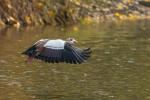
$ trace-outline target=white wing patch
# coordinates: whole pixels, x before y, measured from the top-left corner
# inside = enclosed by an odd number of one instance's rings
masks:
[[[56,39],[58,40],[49,40],[44,46],[44,47],[54,49],[64,49],[65,41],[64,41],[60,39]]]

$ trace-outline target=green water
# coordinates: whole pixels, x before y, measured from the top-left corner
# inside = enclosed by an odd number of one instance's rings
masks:
[[[135,22],[129,22],[107,23],[95,25],[79,25],[68,28],[48,27],[28,28],[20,30],[10,29],[4,29],[0,31],[0,100],[150,100],[150,21],[137,21]],[[42,62],[38,60],[34,60],[32,64],[26,64],[25,61],[26,57],[20,54],[23,51],[36,41],[39,39],[44,38],[54,39],[57,38],[65,39],[68,37],[74,37],[80,42],[75,46],[82,47],[92,47],[93,52],[91,57],[86,63],[79,65],[74,65],[61,63],[59,64],[50,64]]]

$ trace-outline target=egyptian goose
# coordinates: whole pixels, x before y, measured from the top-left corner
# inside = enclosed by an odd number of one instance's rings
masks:
[[[89,48],[85,49],[81,49],[74,46],[75,42],[76,43],[78,42],[73,38],[69,38],[65,41],[60,39],[52,40],[46,39],[42,39],[33,44],[32,46],[22,53],[23,54],[27,55],[28,57],[27,62],[31,62],[33,58],[42,60],[43,61],[50,63],[55,63],[64,62],[72,64],[80,64],[84,62],[89,58],[91,53],[91,49]]]

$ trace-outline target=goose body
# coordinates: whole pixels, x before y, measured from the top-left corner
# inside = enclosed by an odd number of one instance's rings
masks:
[[[81,49],[74,46],[75,39],[71,39],[67,41],[65,41],[60,39],[52,40],[46,39],[42,39],[40,40],[35,43],[21,54],[24,54],[28,56],[28,60],[26,61],[29,61],[33,59],[33,58],[42,60],[43,61],[50,63],[57,63],[64,62],[74,64],[80,64],[84,62],[89,58],[91,53],[91,49],[89,48],[85,49]]]

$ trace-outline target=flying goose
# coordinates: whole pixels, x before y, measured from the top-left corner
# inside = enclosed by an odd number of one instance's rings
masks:
[[[74,46],[75,42],[76,43],[78,42],[73,38],[69,38],[65,41],[61,39],[52,40],[46,39],[42,39],[38,41],[35,43],[25,51],[21,54],[24,54],[28,56],[27,61],[29,64],[33,59],[33,58],[42,60],[43,61],[50,63],[55,63],[64,62],[72,64],[80,64],[84,62],[89,58],[91,53],[91,49],[89,48],[85,49],[81,49]]]

